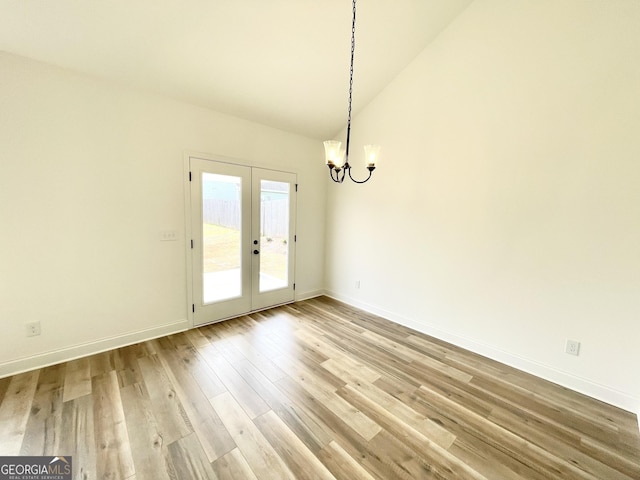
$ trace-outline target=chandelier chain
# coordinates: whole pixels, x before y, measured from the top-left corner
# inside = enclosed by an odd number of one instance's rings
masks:
[[[352,14],[353,12],[352,21],[351,44],[350,69],[349,91],[348,112],[347,134],[346,138],[345,161],[345,167],[349,166],[348,161],[349,156],[350,136],[351,124],[352,102],[353,78],[354,63],[355,41],[356,6],[356,0],[353,0]]]

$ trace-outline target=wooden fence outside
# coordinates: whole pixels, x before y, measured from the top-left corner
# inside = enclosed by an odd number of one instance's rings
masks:
[[[261,202],[261,236],[274,237],[286,237],[288,233],[289,221],[289,210],[288,199],[279,199]],[[239,200],[204,199],[203,204],[203,222],[210,224],[217,225],[236,230],[240,230],[241,206]]]

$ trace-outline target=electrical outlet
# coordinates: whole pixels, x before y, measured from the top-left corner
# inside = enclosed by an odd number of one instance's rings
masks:
[[[355,283],[355,287],[356,289],[360,289],[360,280],[356,280]]]
[[[573,340],[567,340],[565,350],[567,354],[569,354],[577,356],[579,355],[580,346],[580,342]]]
[[[29,337],[33,336],[37,336],[41,334],[41,327],[40,322],[33,322],[25,324],[26,332],[26,336]]]

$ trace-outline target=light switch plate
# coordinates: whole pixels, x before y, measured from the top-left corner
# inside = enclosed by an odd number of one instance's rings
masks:
[[[178,234],[176,230],[164,230],[166,231],[161,231],[159,235],[160,241],[177,241],[178,237]]]

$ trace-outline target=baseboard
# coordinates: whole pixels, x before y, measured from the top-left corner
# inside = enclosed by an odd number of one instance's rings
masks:
[[[332,291],[328,291],[324,294],[330,297],[415,330],[448,342],[465,349],[518,369],[625,410],[636,414],[640,423],[640,399],[631,395],[591,381],[509,352],[504,351],[478,341],[418,322],[414,320],[384,309]]]
[[[177,322],[147,329],[76,345],[31,356],[0,363],[0,378],[9,376],[35,369],[44,367],[113,349],[180,332],[189,329],[189,321],[185,319]]]
[[[321,289],[317,290],[309,291],[308,292],[296,293],[295,297],[295,301],[301,301],[313,298],[324,295],[326,294],[325,290]]]
[[[85,343],[46,352],[5,362],[0,364],[0,378],[9,376],[44,367],[125,346],[187,330],[191,327],[188,318],[180,321],[169,324]],[[301,301],[326,294],[324,290],[315,290],[296,294],[295,301]]]

